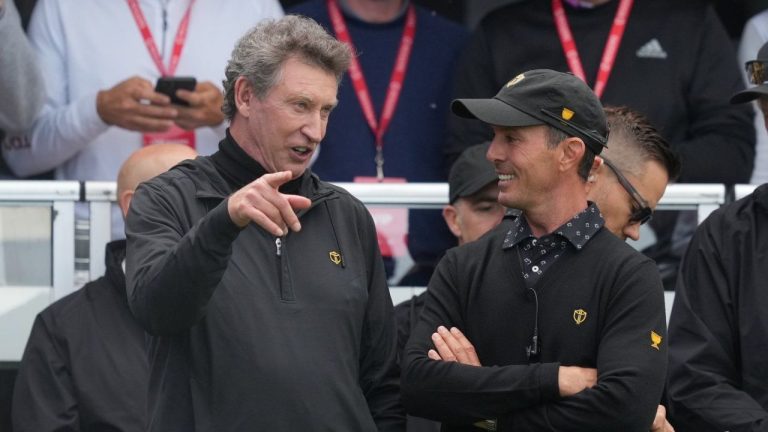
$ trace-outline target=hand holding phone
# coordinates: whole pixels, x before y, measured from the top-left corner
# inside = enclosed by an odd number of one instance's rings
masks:
[[[184,129],[191,130],[201,127],[215,127],[221,124],[224,120],[224,116],[221,108],[223,103],[223,92],[216,85],[209,81],[205,81],[197,84],[193,92],[182,90],[178,90],[178,97],[189,103],[188,107],[178,107],[178,116],[175,120],[176,124]]]
[[[158,78],[155,88],[156,92],[164,94],[171,98],[171,103],[176,105],[189,106],[188,102],[181,99],[176,96],[176,91],[180,89],[191,91],[195,90],[197,83],[195,77],[177,76],[172,77],[162,77]]]
[[[112,87],[101,91],[97,94],[96,103],[97,112],[102,120],[107,124],[120,127],[125,129],[143,132],[159,132],[168,130],[178,117],[178,112],[180,108],[171,106],[165,96],[153,91],[153,87],[151,82],[141,77],[134,76],[116,84]]]

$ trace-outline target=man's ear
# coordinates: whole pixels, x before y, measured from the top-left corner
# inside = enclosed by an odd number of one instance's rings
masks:
[[[251,99],[255,96],[251,85],[247,78],[240,76],[235,80],[234,88],[235,104],[239,113],[246,118],[250,116],[249,106]]]
[[[599,156],[595,156],[594,160],[587,179],[587,183],[596,183],[603,170],[600,168],[603,166],[604,162],[603,158]]]
[[[456,208],[452,205],[448,205],[444,207],[442,213],[445,221],[449,229],[456,238],[460,238],[462,234],[458,219],[458,214]]]
[[[134,190],[126,190],[121,192],[120,196],[118,198],[118,203],[123,215],[123,218],[127,217],[127,214],[129,209],[130,203],[135,192]]]
[[[599,156],[595,156],[593,163],[588,175],[585,185],[586,190],[588,194],[594,193],[599,190],[600,184],[600,180],[602,177],[604,170],[604,160]]]

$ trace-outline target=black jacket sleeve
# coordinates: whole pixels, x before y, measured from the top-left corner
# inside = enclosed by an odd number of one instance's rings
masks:
[[[607,309],[597,355],[598,384],[570,397],[515,412],[502,421],[513,425],[510,430],[562,431],[630,431],[645,432],[649,430],[661,398],[667,363],[666,323],[663,293],[655,265],[651,260],[644,260],[639,266],[622,272],[623,277],[618,279]],[[651,331],[661,337],[655,342]]]
[[[362,220],[360,224],[360,238],[363,243],[361,250],[367,251],[366,264],[367,272],[368,298],[360,357],[360,386],[366,398],[370,411],[379,431],[403,431],[405,427],[405,412],[400,400],[400,390],[397,345],[397,331],[395,326],[393,306],[386,280],[385,272],[377,241],[375,226],[369,213],[358,202],[357,216]]]
[[[19,369],[14,388],[12,407],[13,431],[26,432],[80,431],[80,419],[78,410],[77,397],[65,353],[56,339],[55,330],[39,314],[34,323]]]
[[[676,427],[681,427],[685,430],[710,431],[768,431],[768,411],[741,388],[742,378],[738,310],[738,287],[731,283],[740,279],[728,266],[735,260],[748,260],[749,254],[741,254],[737,249],[726,246],[732,244],[732,231],[716,212],[700,228],[690,243],[679,274],[670,325],[670,369],[668,386],[669,406]]]
[[[731,184],[749,182],[755,158],[755,133],[753,123],[753,112],[750,104],[733,105],[729,103],[730,96],[744,88],[735,51],[730,40],[713,8],[708,6],[703,21],[699,27],[698,43],[693,49],[697,51],[695,67],[689,68],[691,72],[689,87],[685,89],[690,118],[685,141],[673,143],[683,161],[680,181],[693,183],[712,182]]]
[[[227,267],[232,250],[232,243],[240,231],[230,218],[227,209],[227,199],[223,200],[209,212],[196,221],[189,213],[192,206],[184,201],[184,194],[173,186],[168,184],[151,182],[143,184],[138,188],[132,200],[126,223],[127,246],[126,277],[129,302],[132,312],[142,326],[152,335],[170,335],[190,327],[205,315],[206,306]]]
[[[461,424],[470,424],[479,420],[496,418],[513,410],[531,407],[559,398],[559,390],[557,381],[559,364],[555,363],[478,367],[449,362],[433,361],[427,357],[428,350],[434,347],[431,341],[431,334],[440,326],[466,328],[462,316],[462,298],[461,287],[457,286],[459,265],[456,255],[449,251],[439,264],[429,284],[425,307],[405,349],[405,360],[402,383],[403,402],[410,414],[446,422]]]

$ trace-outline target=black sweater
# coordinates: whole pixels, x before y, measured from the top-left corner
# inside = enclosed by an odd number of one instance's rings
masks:
[[[681,156],[682,164],[681,182],[747,183],[753,167],[755,137],[750,105],[729,105],[730,96],[744,87],[733,46],[713,9],[703,1],[635,0],[602,101],[604,105],[625,105],[647,115]],[[473,98],[492,97],[511,78],[526,70],[546,68],[567,72],[569,68],[553,21],[550,0],[530,0],[506,6],[488,15],[476,30],[461,59],[456,79],[456,97]],[[589,85],[593,85],[619,0],[614,0],[593,9],[574,9],[564,5]],[[488,140],[491,131],[479,122],[451,116],[448,155],[453,161],[465,147]]]
[[[405,350],[403,385],[404,404],[410,413],[443,421],[445,431],[474,430],[465,426],[481,419],[498,419],[499,431],[648,431],[661,396],[667,360],[664,303],[660,279],[653,263],[607,231],[601,230],[578,253],[573,247],[558,259],[538,283],[538,326],[541,354],[539,363],[529,363],[526,348],[530,343],[535,323],[535,301],[522,279],[516,248],[502,250],[503,239],[512,222],[506,221],[479,240],[449,251],[430,282],[425,308]],[[456,326],[465,333],[476,349],[483,367],[429,360],[425,354],[432,346],[430,336],[439,325]],[[559,398],[558,368],[560,364],[596,368],[599,374],[597,386],[566,398]],[[577,324],[577,309],[586,312],[586,319]],[[654,348],[651,331],[662,337]]]
[[[127,219],[128,256],[127,275],[130,305],[139,322],[153,335],[150,342],[150,431],[285,431],[318,430],[352,431],[399,430],[405,420],[398,399],[395,331],[392,308],[372,219],[361,203],[345,191],[322,182],[308,171],[294,185],[300,194],[312,199],[312,207],[299,213],[302,230],[279,239],[253,223],[240,231],[227,214],[227,198],[235,188],[253,180],[264,171],[228,137],[217,154],[186,162],[138,188]]]
[[[130,313],[127,302],[122,261],[125,255],[125,240],[108,243],[106,257],[106,275],[87,284],[81,289],[55,302],[37,316],[23,356],[14,390],[12,414],[14,431],[21,432],[76,431],[89,432],[115,431],[126,432],[142,432],[146,430],[146,389],[148,376],[145,346],[145,333]]]

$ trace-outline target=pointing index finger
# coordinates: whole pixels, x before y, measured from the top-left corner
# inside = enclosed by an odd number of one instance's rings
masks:
[[[278,172],[265,174],[261,177],[268,185],[276,190],[282,185],[287,182],[291,180],[293,174],[289,171],[282,171]]]

